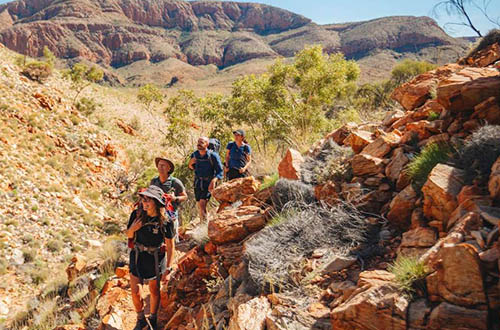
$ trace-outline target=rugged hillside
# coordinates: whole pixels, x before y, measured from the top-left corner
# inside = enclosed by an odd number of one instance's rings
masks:
[[[350,58],[360,59],[388,49],[395,53],[385,57],[393,64],[397,58],[411,56],[441,63],[457,59],[465,50],[467,42],[449,37],[432,19],[425,17],[390,17],[364,22],[319,26],[302,16],[271,6],[250,3],[166,0],[159,1],[119,0],[52,1],[28,0],[20,0],[0,6],[0,42],[14,51],[36,57],[42,55],[43,46],[47,46],[59,57],[65,59],[84,59],[101,64],[112,72],[114,68],[125,67],[138,61],[156,63],[176,59],[194,66],[213,64],[222,68],[257,58],[290,57],[308,44],[322,44],[329,52],[340,51]],[[119,75],[130,82],[144,83],[131,68],[130,72],[125,69],[120,70]],[[163,65],[170,78],[177,71],[183,71],[182,65],[170,71],[171,64]],[[374,63],[370,68],[381,70],[390,68],[377,68]],[[147,66],[145,70],[156,70]],[[195,72],[194,77],[199,79]]]
[[[127,208],[117,197],[120,192],[120,177],[127,173],[129,161],[124,149],[102,128],[92,123],[74,107],[68,97],[72,93],[57,72],[43,85],[28,79],[20,74],[20,68],[13,64],[14,54],[0,45],[0,253],[0,324],[6,318],[13,318],[18,311],[26,310],[26,303],[48,283],[64,276],[64,266],[73,253],[86,253],[93,249],[102,249],[107,236],[120,232],[123,212]]]

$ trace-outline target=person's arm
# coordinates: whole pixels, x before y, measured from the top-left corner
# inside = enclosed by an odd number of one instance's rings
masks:
[[[211,181],[208,188],[209,192],[211,192],[214,188],[218,180],[222,180],[223,178],[223,169],[221,160],[218,154],[213,154],[214,166],[214,172],[215,176],[214,177]]]
[[[173,266],[175,250],[175,242],[173,238],[166,238],[165,241],[166,251],[166,255],[167,259],[166,264],[167,267],[171,267]]]
[[[252,158],[251,155],[251,149],[249,145],[247,145],[246,160],[247,160],[245,165],[241,170],[240,168],[240,173],[243,173],[248,170],[249,165],[250,166]]]
[[[135,232],[142,227],[142,222],[138,219],[137,214],[137,210],[135,210],[131,213],[127,227],[126,232],[127,238],[131,239],[134,238]]]
[[[225,162],[225,171],[226,173],[229,169],[230,153],[230,149],[227,149],[226,153]]]
[[[188,168],[190,168],[192,170],[196,169],[194,168],[196,161],[195,153],[194,152],[191,156],[191,158],[188,164]]]
[[[174,183],[173,181],[174,192],[173,201],[178,202],[176,203],[181,203],[187,200],[188,196],[187,195],[186,190],[183,184],[179,179],[175,179]]]

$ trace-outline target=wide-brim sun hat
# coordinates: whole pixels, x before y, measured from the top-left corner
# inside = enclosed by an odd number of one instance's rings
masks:
[[[170,167],[169,174],[172,174],[174,172],[175,166],[173,162],[168,159],[164,157],[156,157],[155,160],[155,164],[157,168],[160,160],[162,160],[166,161],[169,165]]]
[[[154,185],[150,185],[146,190],[139,192],[139,195],[144,196],[146,196],[154,199],[158,201],[162,206],[166,206],[166,203],[163,190],[159,187]]]

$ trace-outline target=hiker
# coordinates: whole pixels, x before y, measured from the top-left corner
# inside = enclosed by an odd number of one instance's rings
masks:
[[[129,257],[130,283],[133,303],[137,314],[137,322],[134,330],[142,329],[149,324],[152,329],[157,329],[157,314],[160,304],[160,280],[166,285],[171,275],[174,258],[175,244],[174,239],[175,233],[173,219],[165,216],[165,207],[172,207],[161,188],[152,185],[145,190],[139,193],[141,199],[138,208],[131,213],[126,232],[129,240],[130,253]],[[144,302],[139,291],[139,285],[144,283],[148,282],[150,294],[150,315],[147,321],[144,312]]]
[[[207,204],[211,196],[211,193],[218,181],[223,179],[223,172],[222,163],[217,149],[221,146],[217,139],[212,139],[213,143],[211,145],[209,137],[199,137],[197,144],[197,150],[192,153],[188,166],[191,169],[195,171],[194,186],[195,199],[196,199],[198,206],[200,220],[205,222],[207,211]]]
[[[245,139],[245,132],[240,129],[233,131],[234,141],[229,143],[226,148],[227,149],[225,163],[225,169],[228,180],[244,177],[248,176],[248,168],[251,162],[251,149],[249,145]]]
[[[174,219],[175,237],[178,241],[178,229],[179,225],[178,218],[178,208],[181,203],[187,200],[188,198],[185,187],[181,181],[171,175],[175,168],[173,162],[166,158],[160,157],[155,157],[155,163],[158,170],[159,176],[152,179],[149,185],[154,185],[159,187],[168,195],[167,197],[171,202],[173,209],[170,214]]]

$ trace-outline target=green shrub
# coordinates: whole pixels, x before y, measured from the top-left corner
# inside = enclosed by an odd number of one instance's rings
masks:
[[[465,171],[466,175],[465,180],[469,184],[474,180],[479,180],[480,182],[488,180],[492,165],[500,155],[500,126],[489,125],[480,128],[472,134],[463,147],[459,149],[457,156],[454,161],[457,166]]]
[[[450,156],[451,150],[450,146],[446,144],[437,143],[433,143],[428,145],[416,156],[411,160],[406,169],[407,173],[418,190],[423,186],[432,170],[437,164],[446,162]]]
[[[31,262],[35,260],[36,255],[36,251],[32,249],[26,249],[26,248],[22,250],[23,255],[25,262]]]
[[[389,266],[388,270],[395,275],[395,282],[398,288],[404,293],[410,297],[414,295],[417,290],[425,290],[425,282],[424,280],[427,274],[427,270],[424,264],[415,257],[399,257],[393,264]]]
[[[402,62],[396,65],[393,69],[391,73],[391,79],[398,85],[408,81],[417,76],[423,73],[427,72],[436,68],[436,65],[423,61],[416,61],[407,59]]]
[[[93,98],[81,97],[75,105],[78,110],[83,114],[87,116],[88,116],[95,112],[98,108],[102,106],[102,105],[97,103]]]
[[[428,116],[427,120],[430,121],[438,120],[440,118],[440,114],[435,112],[430,112]]]
[[[273,227],[285,222],[287,219],[286,215],[282,214],[278,214],[274,216],[267,222],[267,226]]]
[[[48,250],[52,252],[56,252],[62,249],[63,245],[61,241],[56,239],[52,239],[54,240],[49,241],[46,246]]]
[[[261,191],[274,186],[279,177],[278,173],[275,173],[270,176],[266,177],[265,177],[260,187],[260,189]]]
[[[42,83],[52,74],[52,67],[50,64],[43,62],[38,61],[34,61],[25,65],[23,69],[22,74],[29,78],[29,79]]]

